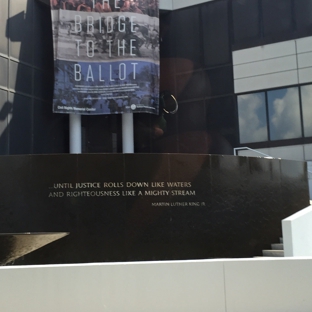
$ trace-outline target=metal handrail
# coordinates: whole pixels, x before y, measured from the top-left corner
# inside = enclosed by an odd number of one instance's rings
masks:
[[[252,149],[248,147],[238,147],[233,149],[234,151],[234,155],[237,156],[238,156],[237,151],[240,150],[244,150],[246,149],[254,152],[265,156],[268,157],[273,158],[275,158],[271,156],[256,150]]]

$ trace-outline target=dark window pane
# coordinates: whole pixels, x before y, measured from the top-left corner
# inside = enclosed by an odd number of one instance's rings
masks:
[[[175,34],[176,54],[176,58],[183,58],[193,61],[195,68],[201,63],[200,59],[200,53],[201,49],[200,44],[199,9],[199,5],[194,7],[189,7],[185,9],[181,10],[175,12],[173,25],[175,29],[174,34]],[[181,73],[181,69],[177,67],[177,71]]]
[[[10,94],[10,100],[13,104],[13,109],[9,118],[9,147],[10,145],[9,154],[32,154],[32,126],[31,122],[32,118],[31,116],[32,112],[32,102],[31,98],[23,96],[16,94]]]
[[[266,141],[268,140],[267,125],[266,114],[265,97],[265,93],[256,93],[241,95],[237,97],[238,106],[239,122],[240,143],[246,143]]]
[[[226,141],[230,143],[233,147],[238,145],[237,132],[237,112],[236,107],[234,103],[234,96],[229,96],[227,97],[221,97],[207,100],[207,115],[208,129],[214,133],[218,134],[219,140],[213,143],[215,147],[217,142],[217,146],[222,147],[222,151],[228,144],[223,143]],[[231,149],[231,154],[233,151]]]
[[[7,154],[8,152],[8,117],[10,112],[12,108],[12,106],[8,101],[8,100],[7,96],[8,92],[0,89],[0,154]]]
[[[208,66],[222,64],[226,63],[230,61],[229,39],[228,30],[228,18],[227,1],[215,1],[217,2],[208,3],[202,6],[201,7],[201,15],[203,30],[204,65]]]
[[[304,132],[304,136],[307,137],[312,136],[312,85],[301,86],[302,111],[303,117]]]
[[[34,96],[41,98],[45,100],[50,101],[52,102],[53,92],[53,83],[54,85],[53,76],[53,71],[43,71],[35,70],[34,68]]]
[[[300,114],[299,101],[299,95],[298,88],[286,88],[267,92],[268,94],[269,123],[270,127],[270,140],[277,140],[297,138],[302,137],[301,128]]]
[[[189,72],[191,73],[177,75],[176,79],[177,83],[177,96],[179,101],[182,101],[189,100],[202,97],[205,95],[207,86],[206,87],[205,79],[204,75],[202,71],[198,71],[200,72]]]
[[[33,137],[34,145],[33,152],[37,154],[54,153],[64,153],[68,152],[68,145],[69,147],[68,136],[69,131],[68,128],[68,114],[52,114],[52,103],[36,100],[34,102],[33,116],[34,122]]]
[[[204,130],[204,132],[207,128],[206,119],[206,112],[205,105],[204,101],[196,101],[198,102],[184,103],[179,106],[178,122],[179,132],[192,131]]]
[[[206,96],[210,96],[227,95],[234,93],[233,76],[233,67],[231,66],[228,66],[224,67],[216,68],[214,69],[205,71],[205,77],[206,89],[205,87]]]
[[[10,74],[10,88],[18,92],[20,92],[31,95],[32,93],[32,67],[19,63],[11,61],[10,62],[9,68]]]
[[[33,37],[34,43],[34,65],[39,67],[48,71],[53,71],[53,45],[52,38],[51,15],[50,7],[44,4],[39,1],[34,1],[34,33]]]
[[[160,15],[160,57],[163,58],[171,58],[175,56],[175,48],[174,31],[173,12],[167,13],[167,12]]]
[[[312,28],[312,0],[296,0],[295,2],[294,0],[295,12],[295,17],[297,28],[298,30],[302,30],[306,29],[311,30]]]
[[[260,37],[259,13],[258,0],[233,0],[232,3],[233,13],[234,35],[234,42],[239,43],[255,39]]]
[[[269,36],[279,34],[287,31],[291,31],[292,29],[291,5],[291,0],[262,0],[263,20],[263,24],[264,36]]]

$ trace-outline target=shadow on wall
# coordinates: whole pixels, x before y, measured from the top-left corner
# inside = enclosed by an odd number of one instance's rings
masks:
[[[3,125],[0,141],[1,143],[0,154],[30,154],[61,153],[68,152],[68,116],[52,114],[53,76],[53,55],[52,36],[50,20],[50,12],[47,6],[36,0],[23,0],[21,1],[10,1],[8,8],[8,18],[6,22],[5,35],[8,40],[9,51],[8,80],[8,92],[4,99],[0,99],[3,104],[0,117]]]

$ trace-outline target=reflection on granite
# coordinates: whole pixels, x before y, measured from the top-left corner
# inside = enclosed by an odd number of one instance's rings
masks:
[[[69,233],[64,232],[62,233],[10,233],[0,234],[0,265],[4,265],[12,261],[44,246],[68,235]]]

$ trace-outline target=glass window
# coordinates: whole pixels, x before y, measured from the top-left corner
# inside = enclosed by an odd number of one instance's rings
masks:
[[[1,155],[9,153],[8,152],[8,127],[9,115],[11,112],[12,106],[8,101],[8,92],[0,89],[0,110],[1,114],[0,123],[0,153]]]
[[[179,107],[178,123],[179,129],[180,132],[191,131],[203,131],[207,129],[206,111],[205,102],[203,101],[192,101],[194,102],[186,103],[182,103]]]
[[[299,104],[299,95],[298,88],[292,87],[294,88],[288,88],[275,90],[267,92],[268,98],[269,119],[270,131],[270,140],[276,140],[298,138],[302,136],[301,129],[300,109]]]
[[[233,76],[233,66],[222,66],[224,67],[220,67],[205,71],[206,89],[205,88],[206,96],[213,97],[211,96],[227,95],[232,94],[234,93]]]
[[[264,91],[260,93],[256,93],[243,95],[238,96],[237,100],[238,102],[239,125],[240,139],[240,143],[246,143],[266,141],[268,140],[267,125],[266,116],[265,95]]]
[[[262,0],[263,20],[263,24],[264,36],[276,35],[280,33],[292,30],[292,23],[291,4],[291,0]]]
[[[239,43],[247,41],[254,39],[259,38],[260,34],[259,17],[259,11],[258,0],[233,0],[232,3],[233,16],[234,34],[234,42]]]
[[[295,17],[296,25],[298,30],[302,30],[311,28],[312,24],[312,0],[295,0],[294,3]]]
[[[203,97],[207,91],[207,87],[205,79],[207,79],[202,71],[199,71],[199,72],[177,75],[177,80],[176,78],[177,84],[178,100],[181,101],[190,100],[196,98]]]
[[[9,125],[9,154],[32,154],[32,114],[33,110],[32,103],[32,98],[28,97],[17,94],[9,93],[9,102],[12,103],[11,117]],[[22,139],[19,138],[22,136]]]
[[[312,85],[301,86],[301,90],[302,110],[303,117],[304,135],[305,137],[312,136]]]
[[[203,36],[204,60],[204,64],[207,66],[219,65],[220,64],[230,63],[230,50],[229,45],[228,24],[228,20],[227,1],[216,1],[218,2],[208,3],[202,6],[201,11],[201,16]]]
[[[195,67],[197,68],[201,63],[200,35],[199,10],[198,6],[192,7],[176,11],[174,15],[175,38],[176,52],[176,58],[182,58],[193,61]],[[179,72],[183,71],[183,68],[177,68],[178,73]]]
[[[232,117],[237,115],[237,111],[235,103],[235,99],[234,96],[228,96],[226,97],[221,97],[209,99],[206,100],[207,109],[207,126],[210,131],[215,131],[223,135],[233,146],[237,146],[239,144],[237,136],[237,120]]]

